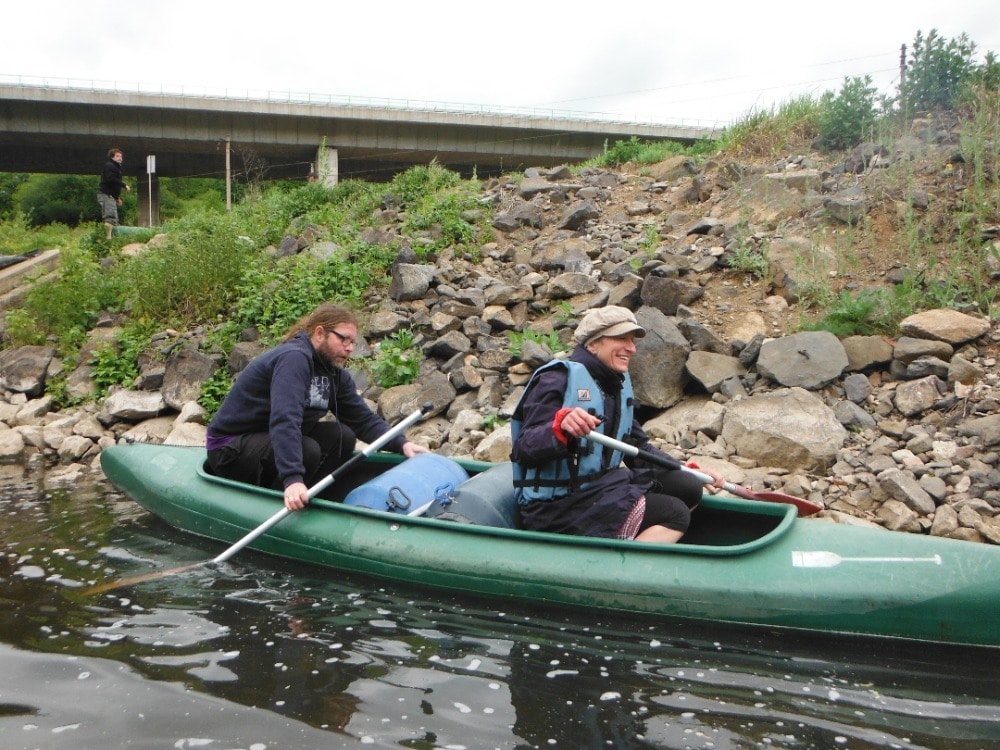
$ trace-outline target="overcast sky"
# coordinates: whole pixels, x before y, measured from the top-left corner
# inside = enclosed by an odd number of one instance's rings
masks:
[[[310,93],[365,103],[366,98],[393,103],[480,105],[490,110],[531,109],[616,116],[629,121],[713,125],[735,121],[755,110],[767,111],[794,96],[838,90],[845,77],[871,75],[879,92],[892,94],[898,82],[900,47],[934,28],[947,40],[966,32],[981,53],[1000,50],[1000,16],[995,0],[910,0],[906,3],[871,0],[819,4],[792,0],[723,0],[679,3],[668,0],[620,0],[603,3],[571,3],[554,0],[508,0],[492,3],[475,0],[354,0],[350,1],[282,0],[265,3],[223,2],[219,0],[36,0],[6,4],[2,16],[6,32],[0,47],[0,81],[110,85],[177,92],[262,96],[272,92]]]

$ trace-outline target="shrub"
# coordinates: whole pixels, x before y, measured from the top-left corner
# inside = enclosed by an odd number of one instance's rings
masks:
[[[543,333],[529,329],[522,332],[511,332],[509,339],[509,350],[513,356],[520,358],[525,341],[532,341],[548,348],[551,352],[556,353],[566,351],[569,347],[561,340],[557,331],[552,331],[547,333]]]
[[[700,140],[688,145],[673,141],[640,141],[638,137],[634,136],[627,141],[617,141],[610,148],[606,143],[602,154],[583,163],[582,167],[616,167],[630,162],[637,164],[653,164],[672,156],[684,154],[694,156],[709,154],[716,150],[716,142],[712,140]]]
[[[41,280],[27,292],[22,305],[23,315],[14,317],[12,326],[9,313],[7,334],[13,342],[34,343],[51,335],[67,348],[74,349],[80,345],[86,333],[96,320],[97,314],[103,309],[114,306],[116,297],[114,285],[91,254],[83,250],[68,248],[61,253],[59,274]]]
[[[282,337],[290,326],[321,303],[330,300],[341,300],[350,306],[358,305],[375,276],[365,262],[351,262],[346,256],[320,260],[307,256],[295,256],[274,261],[262,257],[245,272],[236,288],[235,318],[239,327],[257,327],[265,341],[272,342]]]
[[[0,223],[0,255],[18,255],[38,249],[67,248],[72,246],[76,233],[64,224],[51,224],[40,227],[30,227],[26,216],[20,212],[16,212],[7,220]]]
[[[197,403],[206,411],[205,419],[210,421],[220,407],[223,401],[231,389],[233,382],[233,378],[225,367],[219,367],[209,378],[202,383]]]
[[[238,226],[231,214],[203,214],[180,222],[171,230],[169,242],[163,245],[149,248],[138,256],[121,259],[113,269],[113,275],[121,290],[127,290],[127,302],[133,316],[138,320],[190,322],[212,319],[226,310],[243,275],[244,269],[256,252],[252,242],[241,238]]]
[[[926,37],[918,30],[911,49],[905,77],[900,86],[900,95],[905,111],[916,112],[953,109],[964,87],[972,78],[977,69],[974,60],[975,46],[965,33],[954,39],[946,41],[933,28]]]
[[[138,357],[150,346],[151,336],[146,328],[131,326],[119,332],[114,343],[101,346],[95,352],[92,360],[93,368],[93,379],[100,395],[106,393],[111,386],[130,387],[139,373]]]
[[[16,198],[18,207],[28,218],[29,223],[35,227],[56,222],[74,227],[83,222],[100,221],[101,214],[96,195],[99,181],[96,177],[73,175],[47,175],[33,175],[18,187]],[[134,215],[135,199],[131,193],[123,192],[123,205],[119,207],[119,217]]]
[[[874,127],[880,118],[880,109],[877,105],[877,91],[872,84],[870,75],[863,78],[846,78],[839,93],[835,95],[831,92],[824,94],[821,100],[821,110],[818,117],[818,123],[822,148],[829,150],[838,150],[849,149],[865,140],[871,140]]]

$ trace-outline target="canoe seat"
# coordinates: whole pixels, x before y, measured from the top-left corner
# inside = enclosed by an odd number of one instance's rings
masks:
[[[449,499],[435,501],[426,512],[426,516],[450,521],[510,529],[520,528],[519,516],[513,490],[513,468],[510,462],[498,464],[458,485]]]

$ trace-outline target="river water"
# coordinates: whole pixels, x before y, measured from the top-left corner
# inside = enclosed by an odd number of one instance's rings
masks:
[[[112,591],[90,592],[92,584],[208,560],[222,549],[166,527],[97,479],[56,480],[56,472],[0,466],[0,748],[291,750],[321,748],[597,748],[816,749],[921,748],[976,750],[1000,747],[1000,652],[865,639],[823,638],[476,600],[288,563],[245,550],[224,567],[206,566]]]

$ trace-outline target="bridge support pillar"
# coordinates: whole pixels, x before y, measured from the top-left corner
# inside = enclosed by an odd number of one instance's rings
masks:
[[[338,182],[339,177],[338,174],[339,166],[337,149],[322,145],[317,149],[316,164],[316,174],[320,182],[327,187],[334,187]]]

